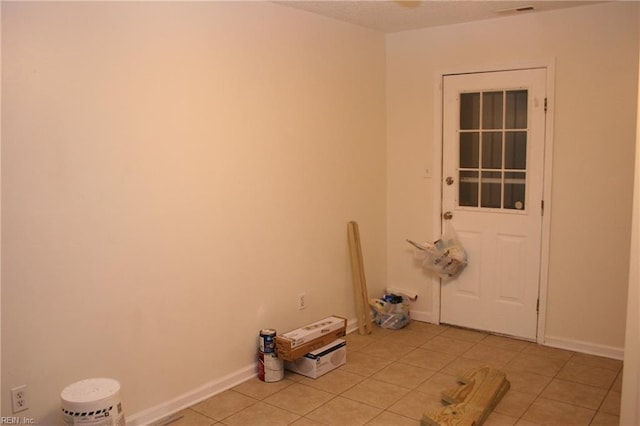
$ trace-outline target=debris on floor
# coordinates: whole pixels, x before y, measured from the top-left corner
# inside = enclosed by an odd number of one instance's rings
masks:
[[[310,352],[292,362],[288,361],[284,363],[286,369],[293,372],[315,379],[337,368],[346,363],[346,340],[342,339],[337,339],[329,344],[320,348]]]
[[[394,329],[400,329],[404,327],[409,323],[410,319],[409,305],[403,296],[390,293],[386,293],[380,299],[370,299],[369,304],[372,309],[374,323],[383,328]]]
[[[425,412],[421,421],[421,426],[478,426],[482,425],[509,388],[510,384],[503,371],[486,367],[469,371],[457,380],[462,385],[442,392],[442,399],[446,406],[429,410]]]
[[[277,357],[275,344],[276,330],[271,328],[261,329],[259,336],[258,363],[258,377],[261,381],[268,382],[276,382],[282,380],[284,377],[284,372],[283,361]]]
[[[340,338],[346,336],[346,318],[334,315],[277,336],[276,329],[266,328],[261,330],[259,334],[258,363],[258,378],[264,382],[276,382],[283,379],[285,369],[314,378],[318,377],[346,363],[346,341]]]
[[[308,353],[329,344],[334,341],[346,335],[346,326],[347,322],[346,318],[335,315],[282,334],[275,337],[276,346],[276,350],[278,357],[285,361],[293,361],[304,356]]]

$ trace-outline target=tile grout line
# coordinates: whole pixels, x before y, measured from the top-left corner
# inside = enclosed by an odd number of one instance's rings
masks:
[[[513,352],[517,354],[502,366],[507,367],[521,356],[529,356],[548,359],[553,357],[542,353],[532,354],[526,352],[529,346],[524,345],[515,350],[507,345],[501,346],[499,341],[490,342],[491,334],[485,334],[478,340],[467,340],[462,338],[454,333],[450,336],[446,336],[447,332],[457,329],[447,326],[447,328],[438,330],[431,327],[406,329],[411,333],[399,338],[394,344],[410,346],[409,350],[398,357],[393,359],[383,367],[372,370],[368,374],[347,370],[342,371],[359,376],[362,380],[350,385],[336,393],[296,381],[282,389],[261,398],[257,398],[233,389],[236,393],[252,398],[254,402],[240,410],[233,413],[221,420],[217,420],[197,411],[191,410],[213,421],[224,424],[224,420],[249,408],[260,402],[298,416],[294,423],[304,418],[312,420],[306,416],[340,397],[369,407],[380,408],[347,396],[344,394],[366,380],[370,380],[397,386],[407,391],[403,395],[366,422],[365,424],[371,423],[384,413],[409,419],[416,420],[403,413],[388,411],[391,407],[404,399],[411,392],[422,392],[418,389],[437,374],[451,375],[444,372],[452,363],[461,360],[476,361],[480,363],[487,362],[482,359],[466,358],[469,353],[480,346],[484,346],[492,350]],[[303,415],[298,414],[265,401],[268,397],[278,394],[293,384],[298,384],[330,394],[331,398]],[[394,365],[399,365],[423,369],[431,373],[428,377],[409,387],[405,387],[396,383],[386,381],[374,377],[383,370]],[[537,372],[521,370],[529,374],[535,374],[549,378],[549,380],[526,406],[516,421],[521,421],[536,403],[540,401],[544,393],[556,379],[601,389],[602,388],[568,379],[561,379],[559,376],[565,368],[572,360],[577,361],[575,352],[570,351],[571,355],[562,362],[552,376],[546,376]],[[446,355],[452,358],[435,371],[430,369],[403,361],[404,357],[419,349]],[[463,342],[471,344],[465,351],[456,354],[442,350],[423,347],[437,337],[445,337],[454,341]],[[367,349],[372,349],[379,339],[393,336],[393,331],[376,334],[372,339],[365,335],[363,341],[358,341],[357,348],[352,351],[366,357],[380,360],[389,361],[389,359],[367,354]],[[589,409],[593,413],[588,423],[592,423],[599,413],[615,415],[610,413],[605,413],[601,411],[607,398],[613,392],[613,388],[621,373],[621,369],[619,367],[613,380],[606,389],[606,393],[596,409],[589,408],[563,401],[549,400],[568,404],[580,408]],[[423,341],[424,336],[420,337],[422,343],[417,346],[407,345],[405,339],[410,339],[415,332],[417,338],[420,333],[430,336]],[[577,362],[577,364],[586,366],[589,364]],[[507,339],[518,340],[503,336],[497,336]],[[394,335],[393,339],[386,339],[390,341],[396,338]],[[608,370],[611,368],[599,367]]]
[[[524,417],[531,408],[541,398],[545,391],[557,377],[557,376],[567,364],[569,360],[573,357],[573,352],[564,362],[560,368],[554,374],[549,381],[540,391],[536,396],[536,397],[527,407],[522,414],[518,419],[518,421],[522,420],[526,421]]]

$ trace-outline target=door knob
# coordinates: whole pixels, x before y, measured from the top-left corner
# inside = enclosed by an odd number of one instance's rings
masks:
[[[443,219],[446,220],[451,220],[453,216],[452,212],[450,211],[448,211],[443,213]]]
[[[446,178],[445,181],[447,185],[452,185],[454,183],[454,179],[450,176]]]

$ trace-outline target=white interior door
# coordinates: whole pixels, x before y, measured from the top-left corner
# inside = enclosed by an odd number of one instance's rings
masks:
[[[450,220],[467,253],[469,266],[456,278],[441,283],[441,322],[529,339],[536,340],[542,231],[546,69],[521,70],[445,76],[443,87],[443,139],[442,220]]]

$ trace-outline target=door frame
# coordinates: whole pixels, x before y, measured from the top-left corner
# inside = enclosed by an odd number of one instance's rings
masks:
[[[536,342],[542,345],[545,341],[546,313],[548,286],[551,220],[551,194],[554,120],[555,58],[543,59],[513,63],[482,66],[470,66],[463,69],[447,69],[436,72],[434,76],[434,139],[432,167],[434,179],[433,184],[439,186],[433,189],[433,193],[437,195],[433,204],[432,216],[433,220],[432,227],[436,240],[441,233],[443,136],[443,78],[449,75],[520,70],[536,68],[545,68],[547,73],[546,79],[547,109],[545,120],[544,140],[543,189],[544,211],[542,219],[542,226],[539,281],[539,307]],[[440,324],[441,306],[440,278],[433,276],[431,280],[432,288],[432,322]]]

